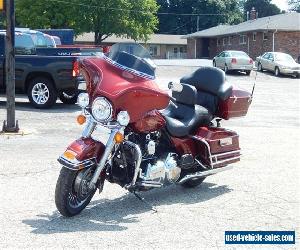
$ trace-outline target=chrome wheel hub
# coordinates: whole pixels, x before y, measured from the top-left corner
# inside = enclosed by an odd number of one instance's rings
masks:
[[[91,168],[80,171],[74,181],[73,188],[73,192],[69,193],[69,205],[74,208],[76,208],[82,205],[89,197],[93,192],[94,191],[89,188],[89,184],[91,179],[93,175],[93,172]]]
[[[33,86],[32,93],[32,97],[35,103],[40,104],[44,104],[49,100],[50,92],[46,84],[39,82],[41,83],[37,83]]]

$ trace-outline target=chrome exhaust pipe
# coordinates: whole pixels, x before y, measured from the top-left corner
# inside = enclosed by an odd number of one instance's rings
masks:
[[[205,171],[197,172],[196,173],[187,175],[178,182],[180,184],[182,184],[191,179],[196,179],[209,176],[217,173],[232,169],[233,168],[230,164],[230,166],[223,167],[209,170]]]

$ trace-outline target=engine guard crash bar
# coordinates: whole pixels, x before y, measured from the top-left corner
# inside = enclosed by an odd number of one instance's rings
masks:
[[[191,136],[191,138],[202,142],[206,147],[208,151],[209,156],[210,166],[213,170],[215,166],[222,164],[226,165],[227,164],[232,163],[232,161],[238,161],[240,158],[241,154],[240,150],[236,150],[223,153],[215,154],[211,154],[211,151],[210,146],[206,140],[202,138],[195,136]],[[228,155],[233,155],[232,157],[218,160],[218,157],[223,157]]]
[[[197,173],[187,175],[178,182],[180,184],[182,184],[192,179],[196,179],[209,176],[223,171],[229,170],[233,168],[232,166],[227,166],[225,167],[219,168],[206,171],[196,172]]]

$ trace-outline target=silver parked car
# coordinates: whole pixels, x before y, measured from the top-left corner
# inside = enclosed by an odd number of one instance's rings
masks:
[[[274,72],[275,75],[278,76],[281,74],[290,75],[300,76],[300,64],[295,61],[289,54],[278,52],[267,52],[263,54],[263,55],[256,58],[258,70],[262,71],[264,70],[268,70]]]
[[[253,61],[246,53],[242,51],[238,51],[228,50],[229,51],[224,51],[222,52],[218,55],[213,58],[213,66],[222,69],[226,72],[235,70],[236,71],[241,71],[246,72],[247,75],[250,75],[251,71],[253,68]]]

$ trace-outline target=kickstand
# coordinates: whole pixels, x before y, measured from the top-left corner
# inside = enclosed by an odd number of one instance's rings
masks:
[[[138,199],[146,204],[150,207],[152,208],[150,209],[156,213],[158,212],[157,209],[148,202],[142,197],[140,196],[135,192],[132,193],[138,198]]]

